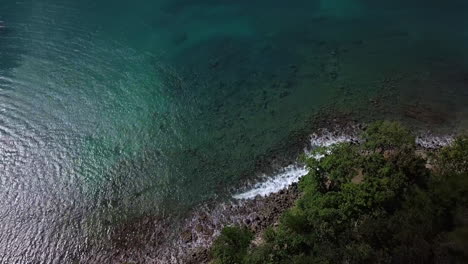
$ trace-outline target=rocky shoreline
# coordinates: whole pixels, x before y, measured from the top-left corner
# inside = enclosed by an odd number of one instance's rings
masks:
[[[338,115],[325,110],[308,121],[306,126],[299,131],[295,131],[262,156],[258,157],[254,167],[244,172],[238,185],[234,186],[218,199],[208,201],[191,210],[187,215],[174,216],[181,222],[176,224],[169,220],[175,217],[162,214],[141,216],[129,221],[122,223],[111,231],[108,237],[110,248],[100,248],[101,251],[106,251],[111,256],[113,262],[134,263],[156,263],[160,264],[197,263],[203,263],[202,259],[208,260],[208,249],[223,227],[229,225],[245,225],[258,234],[266,227],[275,223],[283,212],[292,206],[298,195],[298,191],[295,184],[290,187],[267,196],[244,200],[234,199],[233,194],[253,188],[255,184],[269,178],[288,166],[296,164],[299,155],[310,149],[311,141],[311,131],[317,131],[315,140],[324,142],[338,136],[349,134],[363,127],[346,114]],[[92,261],[94,247],[92,247],[84,259]],[[150,232],[140,232],[146,229]],[[320,127],[325,129],[315,130]]]
[[[288,187],[265,196],[257,196],[251,199],[224,199],[225,202],[212,201],[193,209],[190,214],[185,216],[180,226],[171,234],[167,230],[173,227],[162,219],[145,218],[141,219],[141,223],[130,225],[134,228],[152,230],[158,226],[157,237],[141,237],[122,242],[121,251],[114,259],[118,261],[133,261],[137,263],[159,263],[163,264],[172,263],[176,264],[181,263],[207,263],[211,260],[210,247],[215,238],[219,235],[223,227],[231,225],[245,226],[253,232],[258,240],[265,228],[275,225],[283,213],[291,207],[300,195],[296,182]],[[327,119],[317,119],[311,126],[317,128],[314,133],[310,134],[311,129],[305,129],[296,133],[292,133],[288,139],[289,144],[279,146],[257,161],[254,171],[247,172],[243,185],[236,186],[232,191],[233,194],[255,188],[255,184],[276,175],[278,171],[288,166],[296,164],[299,156],[317,146],[327,146],[334,143],[346,141],[359,142],[358,135],[367,126],[350,118],[346,115]],[[438,136],[428,132],[419,132],[416,142],[421,149],[435,149],[451,143],[453,136]],[[134,250],[148,252],[143,258],[133,259],[128,252]],[[139,233],[131,228],[125,227],[114,237],[124,237],[129,233]],[[151,241],[150,245],[139,244],[145,241]],[[138,241],[137,245],[132,241]]]
[[[266,197],[256,197],[255,199],[242,201],[237,204],[223,205],[220,209],[225,217],[221,221],[227,223],[224,225],[234,225],[245,226],[258,236],[268,227],[274,225],[282,214],[294,204],[300,193],[297,187],[297,184],[293,184],[288,188],[277,193],[272,194]],[[204,215],[193,221],[200,224],[193,229],[185,231],[181,236],[185,243],[193,243],[195,238],[210,236],[210,239],[204,241],[203,246],[193,248],[181,263],[188,263],[193,264],[204,263],[208,263],[211,258],[209,251],[209,246],[215,237],[219,234],[220,230],[217,225],[220,219],[216,219],[206,215]]]
[[[292,207],[300,195],[297,183],[293,183],[286,188],[266,196],[258,196],[252,199],[242,200],[226,205],[224,204],[214,210],[211,215],[206,213],[198,216],[192,219],[192,225],[181,235],[181,239],[184,243],[197,245],[188,250],[181,263],[188,263],[192,264],[201,263],[209,263],[211,259],[209,248],[212,241],[218,236],[221,229],[220,226],[233,225],[244,226],[253,232],[256,238],[253,243],[258,243],[261,239],[262,232],[269,226],[275,226],[282,214],[287,210]],[[332,125],[333,131],[329,128],[324,128],[319,130],[310,136],[309,148],[312,146],[327,146],[336,142],[348,141],[357,142],[358,138],[357,135],[367,126],[355,123],[338,124]],[[434,135],[429,132],[421,133],[416,139],[419,152],[431,151],[447,145],[452,142],[454,137],[451,135],[444,136]],[[196,240],[201,237],[203,242]],[[308,150],[306,146],[305,151]],[[223,217],[217,218],[222,215]]]
[[[184,226],[183,230],[178,239],[177,247],[182,249],[181,259],[180,263],[208,263],[210,259],[209,248],[224,226],[231,225],[245,226],[249,229],[258,237],[266,227],[274,225],[285,211],[293,206],[300,193],[295,182],[287,187],[265,196],[257,196],[251,199],[232,200],[228,203],[224,203],[211,208],[199,208]],[[314,127],[323,127],[312,133],[298,132],[291,135],[289,141],[294,143],[287,148],[280,148],[273,150],[265,157],[257,162],[256,171],[262,171],[264,176],[270,177],[282,169],[297,162],[299,155],[310,150],[314,147],[333,144],[337,141],[354,140],[358,134],[365,126],[343,115],[339,117],[332,118],[327,120],[313,121]],[[262,180],[261,175],[246,182],[244,186],[239,186],[234,190],[237,192],[254,188],[254,183]]]

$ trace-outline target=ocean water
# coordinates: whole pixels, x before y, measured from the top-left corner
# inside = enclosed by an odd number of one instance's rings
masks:
[[[229,199],[238,185],[259,173],[258,161],[267,159],[273,150],[288,150],[295,135],[306,135],[316,129],[311,120],[346,115],[358,121],[386,118],[400,120],[414,127],[452,133],[468,127],[468,2],[460,0],[440,1],[371,1],[365,0],[257,1],[170,0],[144,1],[0,0],[0,263],[108,263],[123,250],[131,248],[121,259],[134,259],[146,254],[157,263],[163,261],[158,249],[170,244],[171,234],[186,214],[201,204]],[[143,225],[141,219],[152,219]]]

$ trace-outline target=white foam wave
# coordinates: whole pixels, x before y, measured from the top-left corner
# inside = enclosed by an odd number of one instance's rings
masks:
[[[454,141],[454,137],[450,135],[443,136],[427,135],[421,135],[423,136],[418,136],[416,139],[416,144],[424,148],[430,149],[434,149],[439,148],[450,145]]]
[[[356,140],[358,138],[354,135],[339,134],[328,132],[324,132],[326,133],[316,134],[312,134],[310,137],[310,146],[313,147],[328,147],[338,143],[349,142]]]
[[[297,183],[302,176],[306,175],[309,171],[305,166],[298,164],[292,164],[282,169],[277,173],[269,177],[264,175],[265,180],[257,183],[251,188],[248,191],[234,195],[233,198],[238,199],[252,199],[258,196],[267,196],[273,193],[279,192],[294,183]],[[323,131],[319,134],[312,134],[310,137],[310,148],[304,150],[305,154],[310,157],[312,156],[310,150],[319,147],[328,147],[338,143],[353,141],[357,138],[352,135],[338,134],[326,131]],[[324,155],[315,155],[315,159],[320,159]]]
[[[234,195],[233,198],[238,199],[252,199],[258,196],[266,196],[278,192],[294,183],[298,182],[301,177],[307,174],[309,170],[305,166],[297,164],[293,164],[282,169],[277,173],[269,177],[264,175],[265,180],[259,182],[254,185],[247,191]],[[316,159],[320,159],[324,156],[321,154],[312,154],[312,150],[318,147],[328,147],[340,143],[345,142],[360,141],[357,135],[358,129],[351,130],[347,131],[348,134],[337,132],[333,132],[326,130],[322,130],[318,133],[315,133],[310,136],[309,147],[304,150],[304,153],[309,157],[313,157]],[[425,134],[416,138],[416,144],[425,148],[438,148],[449,145],[453,142],[454,136],[437,136],[429,134]]]
[[[266,196],[272,193],[276,193],[294,183],[299,181],[300,178],[308,173],[308,169],[304,166],[296,164],[288,166],[284,168],[277,174],[272,177],[269,177],[266,181],[255,184],[252,189],[243,193],[237,194],[233,196],[236,199],[252,199],[258,196]]]

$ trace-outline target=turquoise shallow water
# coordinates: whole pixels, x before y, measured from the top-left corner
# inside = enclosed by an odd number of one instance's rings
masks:
[[[209,0],[145,1],[17,1],[3,0],[0,4],[0,176],[0,257],[2,263],[67,263],[73,260],[104,261],[114,254],[121,238],[111,235],[115,226],[148,215],[163,219],[176,219],[195,206],[211,199],[224,199],[230,188],[239,184],[255,169],[256,160],[266,156],[272,148],[289,145],[286,141],[294,131],[308,132],[310,118],[320,110],[351,113],[358,120],[386,117],[398,119],[418,127],[438,129],[448,132],[467,125],[468,97],[468,5],[461,1],[367,1],[363,0],[295,1],[213,1]],[[135,228],[135,238],[140,233],[159,235],[153,230]],[[146,246],[151,241],[139,241]]]

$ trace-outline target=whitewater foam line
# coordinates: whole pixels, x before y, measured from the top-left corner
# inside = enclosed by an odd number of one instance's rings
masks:
[[[306,175],[309,171],[306,166],[296,163],[282,169],[272,176],[270,177],[263,175],[264,180],[257,183],[247,191],[233,195],[233,198],[240,200],[253,199],[258,196],[264,197],[274,193],[276,193],[299,181],[301,177]],[[318,147],[328,147],[338,143],[354,141],[358,138],[354,135],[339,134],[324,130],[319,134],[312,134],[310,137],[309,148],[304,149],[304,153],[311,158],[311,150],[312,150]],[[317,155],[313,158],[319,159],[323,157],[322,155]]]
[[[233,198],[240,200],[253,199],[258,196],[267,196],[273,193],[276,193],[299,181],[301,177],[306,175],[309,171],[304,165],[295,163],[284,168],[271,176],[263,175],[262,177],[264,180],[253,185],[249,190],[233,195]],[[328,130],[322,130],[318,133],[311,134],[308,148],[304,149],[304,153],[309,157],[313,157],[316,159],[321,159],[324,155],[311,155],[312,151],[318,147],[329,147],[336,144],[346,142],[359,142],[358,133],[358,128],[347,132],[350,134],[331,132]],[[427,133],[416,138],[416,144],[421,147],[428,149],[435,149],[449,145],[453,142],[454,137],[450,135],[442,136],[438,136]]]
[[[424,148],[429,149],[434,149],[439,148],[450,145],[454,141],[455,137],[451,135],[439,136],[427,134],[426,135],[422,135],[417,137],[416,140],[416,144]]]
[[[286,188],[292,184],[298,182],[300,178],[308,173],[309,171],[305,166],[297,164],[293,164],[288,166],[284,168],[277,174],[272,177],[269,177],[266,181],[255,184],[253,188],[247,191],[233,196],[236,199],[252,199],[258,196],[266,196],[272,193],[278,192]]]

